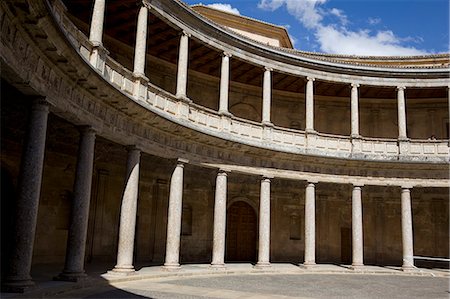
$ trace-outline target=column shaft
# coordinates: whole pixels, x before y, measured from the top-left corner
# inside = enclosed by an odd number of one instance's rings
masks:
[[[352,267],[355,268],[363,266],[363,228],[362,213],[362,209],[361,186],[354,186],[352,193]]]
[[[314,95],[313,86],[315,79],[310,77],[307,78],[306,89],[306,97],[305,102],[306,100],[306,126],[305,131],[308,132],[314,132]]]
[[[219,114],[225,115],[229,115],[228,109],[229,87],[229,60],[231,55],[227,53],[224,53],[222,57],[221,71],[220,86],[219,112]]]
[[[67,244],[64,271],[55,279],[62,280],[75,281],[86,276],[84,272],[84,262],[88,225],[91,191],[93,167],[95,142],[95,134],[91,127],[82,127],[80,131],[80,137],[78,154],[74,186],[74,194],[72,202],[71,217],[68,239]]]
[[[146,6],[142,5],[139,10],[138,16],[136,36],[135,54],[134,61],[134,70],[133,72],[135,75],[145,77],[146,50],[147,38],[147,29],[148,13],[148,9]]]
[[[260,267],[269,266],[270,264],[270,183],[270,179],[264,176],[261,181],[260,196],[259,226],[259,236],[258,257],[258,261],[256,266]]]
[[[92,19],[90,29],[90,34],[89,39],[94,46],[97,46],[102,45],[103,26],[104,24],[105,4],[105,0],[95,0],[94,5],[92,16]]]
[[[136,222],[139,183],[140,161],[140,156],[141,154],[139,149],[132,147],[128,149],[127,168],[125,184],[122,200],[120,215],[119,237],[118,244],[117,263],[113,271],[124,273],[134,272],[133,259],[134,246]]]
[[[359,84],[352,84],[351,93],[351,136],[354,137],[358,137],[359,135],[359,115],[358,90]]]
[[[397,94],[398,114],[398,121],[399,139],[407,139],[407,130],[406,117],[405,96],[404,92],[405,88],[403,87],[398,87],[397,90]]]
[[[401,206],[402,222],[401,220],[402,226],[402,237],[403,259],[403,264],[402,266],[403,270],[409,270],[414,268],[413,249],[413,234],[412,213],[411,204],[410,189],[406,188],[402,188],[401,195]]]
[[[180,38],[179,55],[178,59],[177,82],[177,88],[176,97],[182,99],[187,100],[187,92],[186,94],[187,86],[188,69],[189,51],[189,36],[184,31]]]
[[[177,268],[180,266],[179,261],[180,242],[181,230],[182,208],[183,182],[184,163],[179,160],[173,172],[170,184],[169,204],[168,213],[167,233],[166,254],[164,266],[167,268]]]
[[[44,158],[48,116],[49,110],[48,104],[43,98],[38,98],[33,101],[21,160],[15,216],[14,245],[12,249],[8,270],[4,284],[5,288],[10,291],[21,291],[33,285],[30,274],[33,251],[41,186]]]
[[[267,68],[266,68],[264,72],[263,81],[263,95],[262,116],[262,123],[265,124],[271,124],[271,87],[272,89],[271,82],[271,69]]]
[[[305,250],[304,265],[306,266],[311,265],[315,265],[315,187],[314,183],[308,183],[305,194]]]
[[[215,267],[224,267],[225,244],[226,222],[226,212],[227,190],[227,173],[223,171],[219,171],[217,175],[216,182],[215,203],[214,207],[213,242],[212,262],[211,265]]]

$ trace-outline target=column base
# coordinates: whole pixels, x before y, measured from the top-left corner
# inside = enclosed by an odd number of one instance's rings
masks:
[[[402,266],[402,269],[400,269],[404,272],[409,272],[407,273],[416,272],[417,270],[417,269],[413,267],[409,266]]]
[[[304,262],[306,263],[299,264],[299,267],[306,269],[312,269],[316,267],[316,263],[314,262]]]
[[[185,95],[176,95],[176,97],[177,99],[182,101],[188,104],[192,104],[190,103],[194,102]]]
[[[25,293],[35,289],[36,287],[35,283],[30,279],[26,279],[28,280],[7,280],[1,284],[1,290],[2,292],[13,293]]]
[[[354,271],[363,271],[364,269],[364,265],[362,264],[357,264],[353,265],[353,264],[348,268]]]
[[[272,122],[268,121],[262,121],[262,125],[268,127],[274,127],[274,124]]]
[[[270,262],[258,262],[254,267],[254,268],[259,269],[261,269],[271,267],[271,266]]]
[[[181,267],[179,263],[166,263],[162,266],[163,270],[170,271],[177,271],[181,269]]]
[[[360,139],[363,137],[359,134],[352,134],[350,135],[351,139]]]
[[[218,114],[222,116],[232,117],[232,114],[228,111],[224,110],[220,110],[219,109]]]
[[[111,270],[107,271],[108,274],[126,276],[131,275],[135,275],[136,273],[136,272],[133,266],[115,266],[115,268]]]
[[[84,280],[88,277],[86,273],[84,271],[82,272],[66,272],[64,271],[57,276],[52,279],[55,281],[61,281],[74,282],[78,282]]]
[[[313,129],[305,129],[305,132],[306,134],[315,135],[317,134],[317,131]]]

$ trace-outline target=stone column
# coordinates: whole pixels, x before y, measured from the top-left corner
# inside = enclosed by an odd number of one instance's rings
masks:
[[[398,123],[399,137],[397,137],[401,140],[405,140],[408,138],[407,135],[406,111],[405,101],[405,97],[404,90],[405,92],[405,87],[397,87],[397,94],[398,114]]]
[[[80,127],[80,137],[77,162],[71,211],[71,218],[66,250],[65,263],[63,271],[55,280],[76,281],[86,277],[84,266],[85,251],[87,235],[89,214],[94,157],[95,139],[95,133],[92,127]]]
[[[190,35],[184,31],[181,35],[180,41],[179,52],[178,62],[177,79],[177,87],[176,96],[177,98],[185,101],[190,102],[190,101],[187,97],[187,92],[186,94],[187,86],[188,73],[189,49],[189,39]]]
[[[357,270],[361,268],[364,265],[363,260],[363,229],[362,210],[361,185],[354,185],[352,193],[352,264],[351,268]]]
[[[401,199],[402,231],[402,237],[403,259],[403,263],[402,267],[403,271],[409,271],[414,269],[413,248],[413,234],[412,213],[411,204],[410,189],[408,188],[402,187],[401,195]]]
[[[92,19],[90,29],[90,34],[89,39],[91,43],[95,46],[99,46],[102,45],[102,40],[104,20],[105,8],[105,0],[95,0],[94,5],[94,7],[92,15]]]
[[[136,76],[145,77],[146,50],[147,38],[147,29],[148,13],[148,9],[145,5],[141,4],[138,15],[137,27],[136,34],[136,40],[134,62],[134,69],[133,74]]]
[[[47,127],[47,122],[49,111],[49,106],[44,98],[37,98],[33,100],[26,136],[24,142],[19,176],[18,191],[15,214],[14,246],[13,246],[7,272],[3,286],[6,291],[17,292],[21,292],[34,285],[30,275],[37,218],[41,186]]]
[[[214,207],[213,242],[212,262],[211,265],[213,267],[222,268],[226,265],[224,264],[225,246],[226,222],[227,185],[227,173],[223,170],[219,170],[216,180],[215,203]]]
[[[359,84],[354,83],[352,84],[351,85],[351,137],[356,138],[360,136],[359,131],[359,117],[358,90]]]
[[[263,95],[262,116],[262,122],[263,124],[271,126],[272,125],[271,120],[271,88],[272,90],[271,81],[271,73],[272,69],[268,68],[265,68],[263,79]]]
[[[180,267],[179,260],[180,242],[181,230],[182,208],[183,180],[184,164],[188,162],[182,159],[178,159],[177,164],[173,172],[170,184],[170,189],[168,213],[167,232],[166,253],[164,267],[169,270],[173,269],[177,269]]]
[[[315,132],[314,127],[314,96],[313,85],[315,80],[316,79],[311,77],[307,77],[306,90],[305,94],[306,96],[306,126],[305,131],[311,133]]]
[[[228,110],[229,87],[229,72],[230,74],[229,65],[229,60],[231,56],[231,54],[227,53],[223,53],[222,58],[221,70],[220,87],[220,88],[219,111],[217,112],[221,115],[231,115]]]
[[[260,200],[259,223],[259,234],[258,257],[258,261],[255,267],[265,267],[270,266],[270,211],[270,188],[271,178],[264,176],[261,180],[260,195]]]
[[[315,182],[308,182],[306,189],[305,196],[305,244],[304,261],[303,265],[307,267],[315,265],[315,204]]]
[[[139,185],[140,157],[141,153],[140,150],[135,147],[129,147],[128,152],[127,165],[125,185],[122,200],[120,215],[119,234],[117,260],[117,264],[111,272],[117,274],[134,274],[133,258],[135,234],[137,210],[138,193]]]

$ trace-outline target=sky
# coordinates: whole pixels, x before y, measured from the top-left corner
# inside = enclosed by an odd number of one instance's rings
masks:
[[[288,31],[295,48],[300,50],[335,54],[389,56],[399,55],[401,56],[449,53],[449,0],[443,0],[233,0],[183,0],[189,5],[202,3],[220,9],[285,27]]]

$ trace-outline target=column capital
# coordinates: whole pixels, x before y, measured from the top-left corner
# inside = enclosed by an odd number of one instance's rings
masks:
[[[127,146],[126,147],[126,148],[128,152],[137,151],[138,151],[140,154],[141,150],[137,145],[129,145]]]
[[[407,88],[404,86],[397,86],[396,89],[397,91],[404,90]]]
[[[184,167],[184,164],[188,164],[189,162],[189,160],[184,158],[178,158],[177,160],[177,164],[179,165],[183,165]]]
[[[272,72],[273,70],[273,68],[268,67],[264,67],[264,71],[267,71]]]
[[[413,187],[412,185],[403,185],[401,186],[402,190],[401,192],[403,193],[406,192],[410,193],[410,192]]]
[[[273,178],[274,180],[274,176],[272,175],[264,174],[261,176],[261,180],[264,181],[268,181],[270,182]]]
[[[232,56],[232,54],[228,52],[222,52],[222,56],[225,57],[231,58]]]
[[[219,168],[217,174],[217,176],[227,176],[229,171],[230,170],[222,169],[224,168]]]
[[[360,189],[365,186],[363,183],[352,183],[353,188],[360,188]]]
[[[315,78],[313,77],[308,76],[307,78],[306,76],[306,80],[309,81],[310,81],[314,82],[315,80]]]
[[[36,96],[38,97],[34,97],[32,101],[32,107],[31,109],[33,110],[48,111],[51,104],[50,104],[45,96]]]
[[[318,181],[319,180],[307,180],[307,182],[306,182],[308,186],[311,185],[315,186],[316,183],[317,185]]]
[[[184,30],[179,34],[183,36],[191,37],[191,34],[187,32]]]
[[[95,135],[96,133],[96,131],[92,126],[88,125],[81,125],[77,127],[79,132],[82,133],[86,134],[90,134]]]
[[[359,88],[360,86],[360,84],[358,83],[351,83],[351,88]]]

